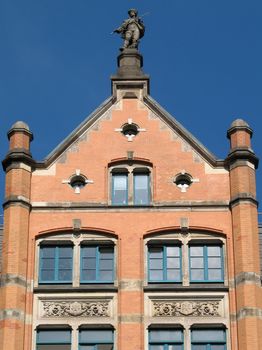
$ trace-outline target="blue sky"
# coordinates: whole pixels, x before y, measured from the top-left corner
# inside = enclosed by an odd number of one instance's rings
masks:
[[[151,95],[211,151],[219,158],[225,158],[229,150],[226,132],[232,121],[237,118],[244,118],[254,130],[253,147],[257,155],[261,157],[262,143],[262,67],[262,4],[261,0],[148,0],[141,1],[117,0],[108,1],[73,0],[0,0],[0,43],[1,47],[0,62],[0,155],[3,160],[8,148],[6,133],[15,121],[22,120],[29,124],[35,138],[32,144],[33,157],[38,160],[45,158],[77,125],[111,93],[110,77],[116,70],[116,59],[121,42],[119,36],[110,34],[127,16],[127,10],[131,7],[137,7],[141,14],[149,12],[144,18],[146,33],[140,45],[140,50],[144,57],[144,71],[151,75]],[[257,173],[258,199],[262,200],[262,190],[261,169]],[[2,202],[4,194],[4,172],[0,173],[0,197]]]

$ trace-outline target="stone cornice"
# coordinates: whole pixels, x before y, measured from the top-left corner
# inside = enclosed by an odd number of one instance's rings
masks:
[[[225,161],[229,165],[241,159],[241,160],[245,160],[251,162],[255,167],[256,169],[258,166],[259,160],[257,156],[255,154],[252,149],[245,147],[241,148],[232,149],[228,155],[228,156]]]

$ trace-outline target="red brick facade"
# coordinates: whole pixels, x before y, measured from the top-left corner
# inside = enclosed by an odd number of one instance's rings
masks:
[[[226,160],[218,160],[148,95],[149,79],[140,69],[141,55],[130,49],[128,59],[124,52],[119,59],[120,71],[112,79],[113,95],[88,118],[43,162],[35,162],[30,153],[31,132],[25,123],[18,122],[9,130],[10,148],[3,165],[6,172],[6,197],[4,205],[4,227],[0,327],[0,349],[17,350],[36,350],[39,330],[69,329],[71,336],[71,350],[78,349],[80,329],[113,329],[115,350],[149,349],[151,330],[182,329],[184,349],[191,349],[193,330],[223,330],[226,339],[219,346],[233,350],[262,349],[262,310],[255,173],[258,161],[251,148],[252,130],[243,120],[235,120],[228,131],[231,149]],[[86,246],[99,247],[104,245],[115,251],[112,283],[81,283],[82,256],[79,251]],[[73,245],[72,270],[72,281],[68,283],[42,283],[40,276],[42,247],[58,247]],[[193,280],[193,247],[213,247],[221,249],[216,261],[221,261],[221,266],[215,266],[221,277],[212,280],[207,277]],[[168,270],[169,261],[174,271],[174,261],[179,262],[180,277],[175,282],[167,277],[157,281],[149,275],[160,271],[152,267],[156,262],[156,251],[162,253],[161,271]],[[146,189],[148,197],[136,202],[141,189],[136,183],[139,174],[149,182]],[[180,252],[179,259],[164,257],[164,247],[174,247]],[[115,203],[118,186],[127,195],[126,202]],[[207,256],[206,274],[211,274],[211,257]],[[126,184],[115,182],[118,175]],[[198,272],[203,268],[200,257]],[[67,311],[61,311],[67,302]]]

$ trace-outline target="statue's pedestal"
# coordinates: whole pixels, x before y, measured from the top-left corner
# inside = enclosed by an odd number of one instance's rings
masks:
[[[113,93],[122,86],[127,87],[134,89],[136,87],[142,88],[147,94],[149,91],[149,76],[145,74],[142,69],[143,65],[143,58],[137,49],[126,48],[122,50],[117,59],[118,67],[117,73],[115,75],[111,76]]]

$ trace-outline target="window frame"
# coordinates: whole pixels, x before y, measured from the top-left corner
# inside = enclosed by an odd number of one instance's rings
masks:
[[[147,164],[133,163],[131,160],[131,164],[123,163],[121,160],[121,164],[118,164],[109,166],[109,176],[108,180],[109,182],[108,201],[109,205],[115,206],[126,207],[138,207],[149,206],[152,204],[153,192],[152,166]],[[147,190],[148,190],[147,201],[146,203],[135,203],[135,176],[143,174],[148,176],[147,185],[148,183]],[[115,203],[114,196],[114,176],[122,175],[126,174],[127,178],[126,197],[126,203]]]
[[[200,243],[194,243],[194,241],[189,242],[188,250],[189,252],[189,277],[190,283],[224,283],[225,277],[224,268],[225,270],[224,263],[224,253],[223,249],[222,242],[220,244],[216,242],[211,242],[211,240],[210,239],[210,243],[206,243],[206,242],[202,244]],[[191,247],[202,247],[203,249],[203,264],[204,278],[202,279],[196,280],[192,279],[192,272],[195,268],[191,268],[191,258],[192,260],[191,251]],[[221,273],[221,279],[211,279],[208,277],[210,269],[211,270],[215,268],[209,268],[209,260],[210,256],[208,254],[208,247],[219,247],[220,251],[220,255],[219,257],[221,261],[220,268],[216,268],[219,269]]]
[[[147,270],[148,282],[151,283],[177,283],[181,284],[182,283],[183,275],[182,254],[182,248],[180,243],[163,243],[159,242],[158,244],[148,244],[147,265]],[[163,272],[163,279],[161,280],[150,279],[150,273],[152,269],[150,269],[150,249],[152,248],[162,248],[163,254],[162,260],[163,262],[162,270]],[[168,271],[167,264],[167,257],[168,259],[167,252],[167,248],[169,247],[178,247],[179,249],[179,279],[177,280],[171,279],[167,279],[167,269]]]
[[[100,243],[94,244],[95,243],[89,244],[85,241],[80,245],[80,285],[89,284],[112,284],[114,283],[115,275],[115,248],[113,244],[98,244]],[[96,248],[95,259],[95,271],[96,279],[94,280],[85,280],[82,278],[83,272],[83,253],[82,248],[84,248],[85,247],[92,247]],[[101,273],[100,266],[101,259],[100,258],[101,253],[98,251],[102,248],[112,248],[112,255],[113,253],[112,262],[112,280],[101,280],[98,278],[100,273]]]
[[[40,244],[39,255],[39,260],[38,283],[42,285],[43,284],[72,284],[73,278],[73,244],[68,243],[64,242],[66,243],[59,243],[55,244],[47,243]],[[60,256],[60,249],[64,248],[66,247],[70,247],[71,249],[71,279],[65,280],[59,280],[59,260],[64,258]],[[54,271],[54,279],[50,280],[46,280],[42,278],[43,268],[43,260],[45,259],[43,256],[43,249],[48,248],[46,247],[51,247],[55,248],[54,263],[55,264],[54,269],[49,269],[53,271]]]

